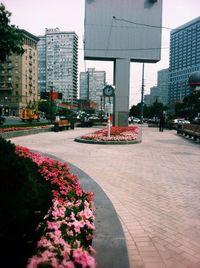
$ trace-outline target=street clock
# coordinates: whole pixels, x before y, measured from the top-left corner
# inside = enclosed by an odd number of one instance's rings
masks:
[[[114,96],[114,88],[112,86],[108,85],[104,87],[103,92],[104,96],[109,97]]]

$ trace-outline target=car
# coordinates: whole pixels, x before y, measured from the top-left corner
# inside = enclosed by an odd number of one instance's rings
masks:
[[[200,117],[195,117],[193,120],[194,123],[199,124],[200,124]]]
[[[174,119],[174,124],[190,124],[190,121],[186,120],[181,118],[181,120],[179,117],[178,119]]]
[[[141,120],[139,118],[135,117],[133,117],[132,120],[133,123],[140,123]]]
[[[98,120],[100,118],[96,115],[90,115],[88,118],[91,120]]]
[[[129,124],[136,124],[134,123],[139,124],[140,123],[140,119],[136,117],[131,116],[127,119],[129,120]]]
[[[184,125],[185,124],[190,124],[190,121],[187,120],[183,118],[175,118],[177,119],[172,119],[168,121],[168,127],[171,129],[176,129],[180,126]]]

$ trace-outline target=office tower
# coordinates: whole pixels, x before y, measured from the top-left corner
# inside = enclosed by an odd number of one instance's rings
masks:
[[[105,87],[106,75],[105,71],[95,71],[95,69],[93,68],[88,68],[87,72],[81,72],[80,75],[80,99],[94,101],[98,106],[99,111],[100,109],[102,100],[103,92],[103,88]]]
[[[163,69],[159,71],[158,70],[157,77],[157,83],[159,99],[159,102],[164,103],[162,104],[167,105],[168,103],[168,89],[169,73],[169,69],[167,68],[168,69]]]
[[[191,92],[188,85],[188,79],[191,73],[195,71],[200,71],[200,17],[197,18],[171,31],[170,42],[170,61],[169,70],[170,74],[169,89],[169,103],[174,103],[180,101],[187,95]]]
[[[88,72],[80,72],[80,99],[83,100],[89,100],[89,77]]]
[[[159,89],[158,86],[154,86],[150,88],[150,105],[152,105],[156,102],[161,102],[160,99],[159,93]]]
[[[28,106],[32,106],[38,101],[37,72],[38,65],[37,58],[37,43],[39,39],[35,36],[25,30],[21,30],[24,36],[24,40],[23,47],[25,51],[23,55],[19,55],[13,54],[9,56],[7,62],[1,64],[0,69],[0,114],[7,115],[19,115],[20,109]]]
[[[58,92],[62,93],[62,100],[71,104],[76,104],[77,97],[77,93],[78,57],[78,35],[74,32],[70,32],[60,31],[59,28],[51,29],[46,28],[44,36],[39,36],[38,49],[38,85],[40,92],[54,90]]]
[[[39,42],[37,43],[38,57],[38,89],[40,93],[42,92],[46,92],[46,38],[44,37],[39,37]]]

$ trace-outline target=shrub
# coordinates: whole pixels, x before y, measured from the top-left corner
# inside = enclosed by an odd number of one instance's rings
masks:
[[[37,165],[29,159],[18,156],[15,152],[15,145],[10,142],[0,138],[0,172],[1,176],[0,183],[0,219],[1,217],[0,226],[0,235],[1,239],[0,246],[0,254],[1,262],[7,263],[7,267],[25,267],[27,262],[28,257],[32,255],[37,243],[40,233],[36,232],[35,231],[39,223],[42,222],[44,216],[52,204],[52,200],[51,187],[48,182],[45,181],[39,173]]]

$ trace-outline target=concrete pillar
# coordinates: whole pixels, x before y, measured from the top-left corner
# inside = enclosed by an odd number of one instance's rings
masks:
[[[130,59],[123,58],[125,59],[117,59],[115,60],[114,69],[114,75],[115,93],[114,114],[114,125],[117,126],[128,126],[129,106],[129,95],[130,75]]]

